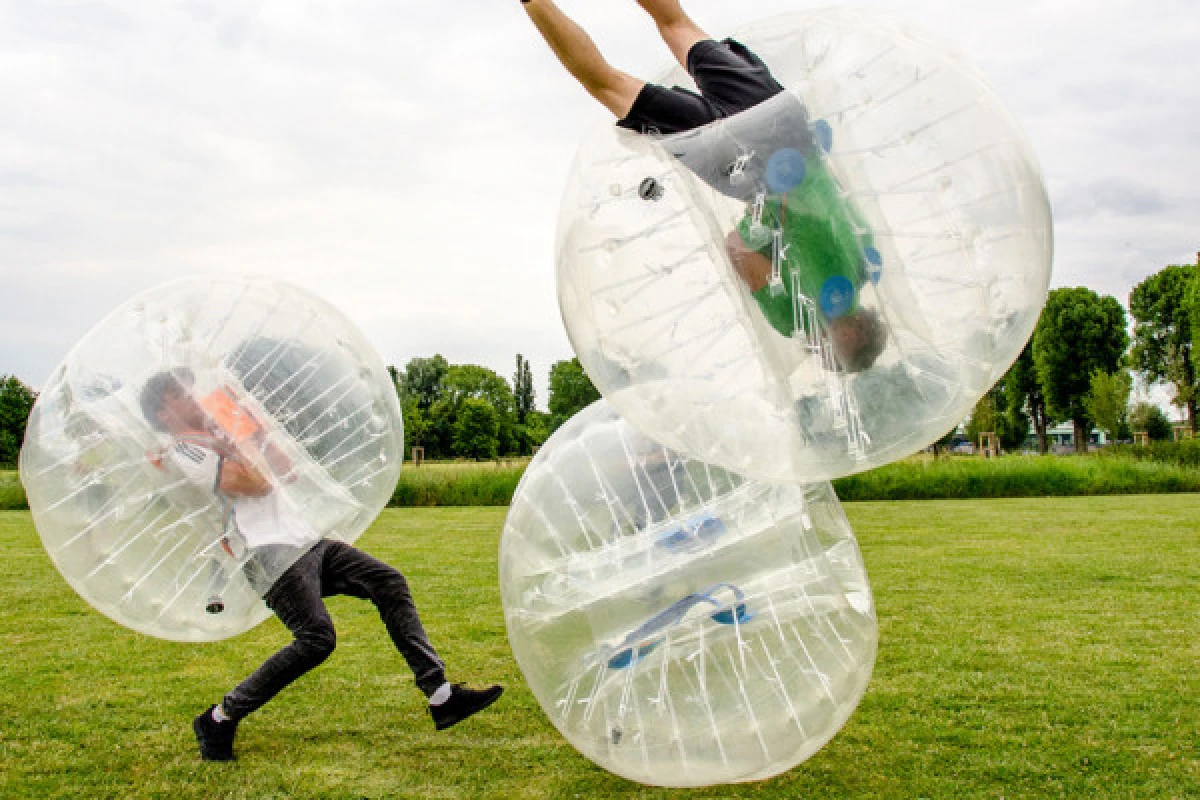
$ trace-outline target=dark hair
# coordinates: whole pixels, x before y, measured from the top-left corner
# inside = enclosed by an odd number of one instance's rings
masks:
[[[853,315],[853,321],[861,336],[861,345],[851,352],[837,353],[837,361],[845,371],[851,373],[863,371],[871,367],[885,348],[887,341],[887,331],[881,316],[875,309],[863,308]]]
[[[194,381],[194,375],[191,370],[185,367],[180,367],[156,373],[147,380],[140,393],[140,405],[143,414],[152,427],[163,432],[167,430],[158,416],[165,403],[165,397],[168,393],[182,395],[189,393]]]

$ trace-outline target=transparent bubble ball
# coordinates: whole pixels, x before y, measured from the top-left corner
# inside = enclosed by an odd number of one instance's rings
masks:
[[[184,279],[143,292],[108,315],[72,348],[48,381],[31,413],[19,469],[41,541],[61,574],[87,602],[118,623],[150,635],[180,641],[214,641],[244,632],[271,615],[260,596],[281,573],[322,537],[353,542],[383,509],[397,481],[403,448],[402,414],[388,371],[363,335],[344,315],[315,295],[290,285],[263,279]],[[187,433],[169,433],[150,423],[142,397],[153,379],[169,372],[202,411],[203,423]],[[198,481],[194,474],[227,474],[232,459],[253,465],[268,486],[258,498],[234,498]],[[263,535],[281,537],[262,548]]]
[[[520,482],[505,524],[500,547],[500,583],[510,644],[528,683],[551,722],[581,753],[606,769],[632,780],[666,786],[694,786],[763,779],[793,768],[821,748],[846,722],[865,690],[873,668],[878,636],[871,589],[855,538],[829,483],[771,485],[685,458],[643,436],[601,399],[571,419],[542,447]]]
[[[599,391],[640,429],[689,456],[767,481],[825,480],[888,463],[923,448],[955,426],[1017,357],[1034,328],[1047,293],[1052,261],[1052,218],[1040,169],[1028,141],[982,77],[961,55],[924,33],[874,13],[829,8],[761,21],[735,35],[770,67],[785,91],[749,110],[694,131],[668,136],[643,135],[605,124],[580,146],[560,211],[556,269],[561,310],[574,349]],[[690,78],[676,68],[657,82],[690,86]]]

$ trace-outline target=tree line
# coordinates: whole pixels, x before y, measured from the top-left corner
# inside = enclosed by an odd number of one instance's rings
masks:
[[[1152,440],[1172,437],[1172,426],[1159,407],[1148,403],[1129,404],[1135,374],[1147,385],[1165,384],[1173,390],[1173,399],[1193,434],[1197,434],[1200,378],[1195,345],[1200,341],[1200,261],[1195,265],[1170,265],[1140,282],[1130,293],[1128,306],[1134,333],[1130,338],[1127,313],[1117,299],[1084,287],[1052,289],[1031,340],[1005,376],[979,401],[968,421],[965,434],[973,443],[983,431],[995,432],[1006,450],[1019,449],[1032,428],[1042,453],[1049,451],[1048,429],[1059,422],[1072,421],[1076,450],[1085,452],[1090,431],[1097,426],[1113,439],[1129,439],[1135,431],[1145,431]],[[565,421],[600,396],[576,358],[555,362],[549,372],[547,412],[537,409],[530,362],[518,353],[511,382],[491,369],[472,364],[451,364],[441,355],[410,360],[402,370],[388,366],[404,412],[406,456],[416,445],[431,459],[463,458],[478,459],[528,455]],[[0,374],[0,464],[15,464],[36,393],[14,376]],[[952,430],[938,444],[945,445],[956,435]]]
[[[550,368],[548,413],[537,409],[531,364],[518,353],[512,383],[486,367],[467,364],[450,364],[442,355],[411,360],[402,371],[393,366],[387,367],[403,408],[406,458],[414,445],[424,448],[427,459],[471,458],[476,459],[529,455],[561,424],[600,396],[576,358],[557,362]],[[17,462],[36,393],[15,376],[0,375],[0,465],[12,466]]]
[[[995,432],[1006,450],[1020,448],[1032,427],[1041,453],[1049,452],[1047,429],[1060,422],[1072,421],[1076,452],[1085,452],[1091,429],[1100,428],[1112,439],[1128,439],[1140,431],[1157,440],[1171,438],[1174,430],[1163,411],[1151,403],[1129,404],[1135,374],[1147,385],[1164,384],[1173,391],[1173,403],[1180,409],[1193,436],[1197,431],[1200,396],[1195,344],[1200,341],[1200,259],[1196,265],[1169,265],[1135,286],[1129,297],[1129,314],[1133,319],[1133,336],[1129,337],[1126,311],[1116,299],[1082,287],[1051,290],[1033,336],[1009,371],[978,403],[966,426],[966,435],[973,443],[983,431]]]
[[[16,377],[9,375],[0,375],[0,464],[11,465],[17,462],[20,449],[23,444],[28,419],[36,399],[36,393]]]
[[[410,360],[402,370],[389,366],[403,409],[406,455],[415,447],[423,448],[426,459],[466,458],[480,460],[531,454],[557,427],[600,396],[576,358],[557,362],[550,368],[548,386],[548,413],[537,409],[530,363],[519,353],[511,384],[502,376],[489,368],[467,364],[451,364],[441,355]]]

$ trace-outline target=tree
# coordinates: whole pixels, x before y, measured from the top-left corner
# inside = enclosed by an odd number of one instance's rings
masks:
[[[410,456],[413,447],[424,447],[431,458],[433,453],[428,453],[427,441],[429,424],[427,420],[427,412],[421,410],[414,399],[406,396],[402,401],[402,410],[404,425],[404,452],[406,456]]]
[[[549,436],[550,432],[551,415],[535,409],[528,414],[525,424],[521,426],[523,439],[528,448],[526,452],[531,453],[533,447],[537,447],[543,444]]]
[[[980,434],[987,432],[997,432],[998,422],[1002,415],[996,410],[996,400],[993,394],[994,389],[987,393],[979,400],[974,408],[965,428],[965,434],[969,442],[978,446]]]
[[[1173,428],[1170,421],[1160,407],[1151,403],[1142,402],[1134,405],[1129,414],[1129,423],[1133,432],[1146,432],[1151,441],[1167,441],[1173,439]]]
[[[1008,413],[1015,424],[1022,415],[1026,420],[1026,430],[1031,423],[1037,438],[1039,452],[1044,455],[1049,451],[1049,442],[1047,432],[1050,421],[1047,414],[1046,402],[1038,377],[1033,356],[1032,339],[1025,347],[1004,378],[1005,393],[1008,400]]]
[[[454,410],[456,416],[460,413],[463,402],[468,399],[482,399],[494,409],[497,416],[499,453],[505,455],[515,454],[517,445],[515,434],[515,401],[512,390],[505,379],[490,369],[475,365],[451,365],[442,379],[444,395]],[[459,450],[456,454],[467,455]]]
[[[1085,452],[1092,421],[1084,402],[1091,390],[1091,375],[1097,370],[1112,373],[1118,369],[1128,343],[1125,311],[1112,296],[1100,296],[1090,289],[1079,287],[1051,290],[1034,335],[1033,356],[1039,381],[1043,390],[1049,415],[1074,421],[1076,452]]]
[[[1174,403],[1184,411],[1193,432],[1197,432],[1199,421],[1197,413],[1200,396],[1200,356],[1194,346],[1196,340],[1192,315],[1192,297],[1198,267],[1193,266],[1171,265],[1148,277],[1134,288],[1129,297],[1130,312],[1135,321],[1134,338],[1131,359],[1134,367],[1145,375],[1147,382],[1160,381],[1171,384],[1175,390]]]
[[[1127,370],[1121,369],[1111,374],[1098,370],[1093,373],[1091,381],[1091,391],[1084,401],[1089,417],[1114,441],[1122,437],[1122,433],[1128,429],[1129,398],[1132,388],[1132,378]]]
[[[19,452],[23,444],[28,420],[37,396],[33,390],[14,376],[0,375],[0,463],[13,464],[18,460]]]
[[[516,424],[525,425],[527,415],[535,409],[535,391],[533,386],[532,373],[529,362],[518,353],[516,357],[516,369],[513,382],[513,391],[515,402],[515,408]]]
[[[493,459],[497,457],[499,440],[499,421],[497,412],[492,405],[482,398],[468,397],[461,404],[454,424],[453,439],[454,450],[460,455],[478,460]]]
[[[577,357],[569,360],[556,362],[552,367],[549,374],[549,394],[548,405],[551,415],[551,429],[555,430],[576,413],[600,398],[600,394],[590,380]]]
[[[442,382],[450,367],[446,359],[439,354],[429,358],[415,358],[409,361],[399,382],[402,397],[412,397],[422,411],[427,411],[442,397]]]
[[[1025,442],[1029,427],[1029,419],[1019,407],[1013,408],[1013,401],[1008,397],[1005,382],[1001,381],[985,394],[976,405],[968,422],[965,433],[969,441],[977,445],[981,433],[992,432],[996,434],[1002,449],[1008,451],[1019,449]]]
[[[459,408],[448,398],[441,398],[423,414],[424,429],[422,446],[426,448],[426,456],[431,459],[449,458],[456,454],[454,443],[454,429]]]
[[[1185,291],[1184,303],[1190,324],[1192,345],[1200,343],[1200,252],[1197,257],[1197,264],[1191,271],[1191,278]],[[1194,427],[1196,418],[1194,414],[1192,418]],[[1192,354],[1195,355],[1195,347]]]

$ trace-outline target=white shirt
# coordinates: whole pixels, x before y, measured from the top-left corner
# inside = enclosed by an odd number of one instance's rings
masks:
[[[304,545],[313,543],[320,538],[287,495],[274,487],[265,495],[259,497],[223,495],[220,490],[220,475],[224,459],[213,449],[193,440],[176,441],[169,451],[173,460],[190,482],[226,498],[231,504],[231,525],[244,537],[247,547],[253,548],[265,545]]]

